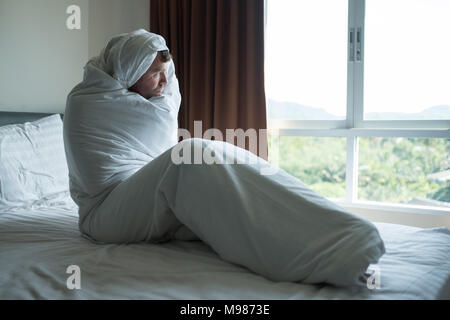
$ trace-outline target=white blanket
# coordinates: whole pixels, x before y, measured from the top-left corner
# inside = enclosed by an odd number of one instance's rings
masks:
[[[177,115],[181,100],[173,63],[170,63],[167,77],[168,83],[162,96],[154,97],[148,100],[137,94],[128,90],[147,70],[152,63],[158,51],[167,50],[164,39],[158,35],[149,33],[141,29],[130,34],[123,34],[112,38],[98,57],[92,59],[85,65],[84,80],[73,89],[68,96],[64,119],[64,143],[69,169],[71,193],[75,201],[80,207],[80,225],[94,207],[105,198],[116,185],[130,176],[161,153],[177,143]]]
[[[367,267],[372,263],[376,263],[386,250],[374,224],[345,210],[308,188],[294,177],[281,170],[272,175],[261,175],[262,168],[271,164],[245,150],[220,141],[189,139],[176,145],[177,113],[180,100],[173,62],[169,71],[168,84],[162,96],[147,100],[128,90],[150,66],[158,51],[167,49],[163,39],[157,35],[140,30],[113,38],[98,57],[86,65],[84,81],[73,89],[68,98],[64,122],[64,135],[66,155],[69,167],[71,195],[80,208],[80,231],[93,241],[107,243],[163,242],[173,239],[190,240],[199,238],[212,247],[223,259],[246,267],[259,274],[276,281],[302,281],[306,283],[329,283],[337,285],[365,285]],[[216,153],[219,164],[177,164],[172,161],[173,155],[192,149],[191,156],[206,149]],[[224,164],[224,159],[247,159],[244,164]]]

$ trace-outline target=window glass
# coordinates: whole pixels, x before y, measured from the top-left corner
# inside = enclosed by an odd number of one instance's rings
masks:
[[[266,82],[267,110],[269,119],[326,120],[341,120],[346,118],[347,50],[348,0],[268,0],[267,7],[267,15],[265,55],[266,63]]]
[[[359,138],[359,154],[358,199],[363,200],[420,205],[441,206],[450,207],[450,139],[434,138],[374,138]]]
[[[287,172],[296,177],[310,188],[326,197],[335,198],[345,198],[346,156],[346,137],[300,137],[282,136],[275,139],[272,135],[269,135],[269,162],[273,163],[276,156],[275,153],[278,152],[278,166]]]
[[[366,0],[364,71],[364,120],[427,120],[450,119],[450,0],[445,0]]]

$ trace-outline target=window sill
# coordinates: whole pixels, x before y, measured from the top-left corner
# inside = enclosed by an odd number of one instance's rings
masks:
[[[450,228],[450,208],[429,206],[383,203],[368,201],[357,201],[350,203],[342,199],[329,199],[345,209],[362,216],[373,222],[381,222],[406,225],[425,228],[440,227],[446,227]]]

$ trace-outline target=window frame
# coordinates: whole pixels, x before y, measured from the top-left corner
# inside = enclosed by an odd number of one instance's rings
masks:
[[[347,116],[345,120],[291,120],[267,119],[268,132],[276,136],[292,136],[347,137],[346,164],[346,196],[344,200],[338,199],[330,199],[343,206],[351,208],[372,209],[388,212],[400,212],[433,214],[450,216],[450,208],[400,204],[359,200],[357,199],[358,181],[358,137],[394,137],[417,138],[450,138],[450,120],[363,120],[364,110],[363,102],[364,96],[364,38],[365,0],[348,0],[347,81]],[[350,61],[350,31],[354,32],[360,30],[361,52],[361,61]],[[265,0],[266,10],[265,24],[267,25],[267,0]]]

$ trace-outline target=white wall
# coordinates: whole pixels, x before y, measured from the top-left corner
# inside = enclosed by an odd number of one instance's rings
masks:
[[[150,0],[89,0],[89,57],[98,55],[109,39],[113,36],[121,33],[130,32],[141,28],[149,30],[150,20]]]
[[[88,56],[88,0],[0,0],[0,41],[1,45],[0,58],[0,110],[15,111],[46,112],[59,112],[63,110],[66,95],[75,84],[81,79],[82,73],[81,67]],[[66,25],[66,9],[71,3],[79,6],[81,10],[81,30],[67,30]]]
[[[90,57],[97,55],[108,39],[113,35],[141,28],[149,29],[149,0],[0,0],[0,111],[51,112],[49,113],[64,112],[66,96],[75,85],[82,80],[84,66]],[[66,26],[67,15],[66,8],[74,4],[81,8],[81,30],[69,30]]]

